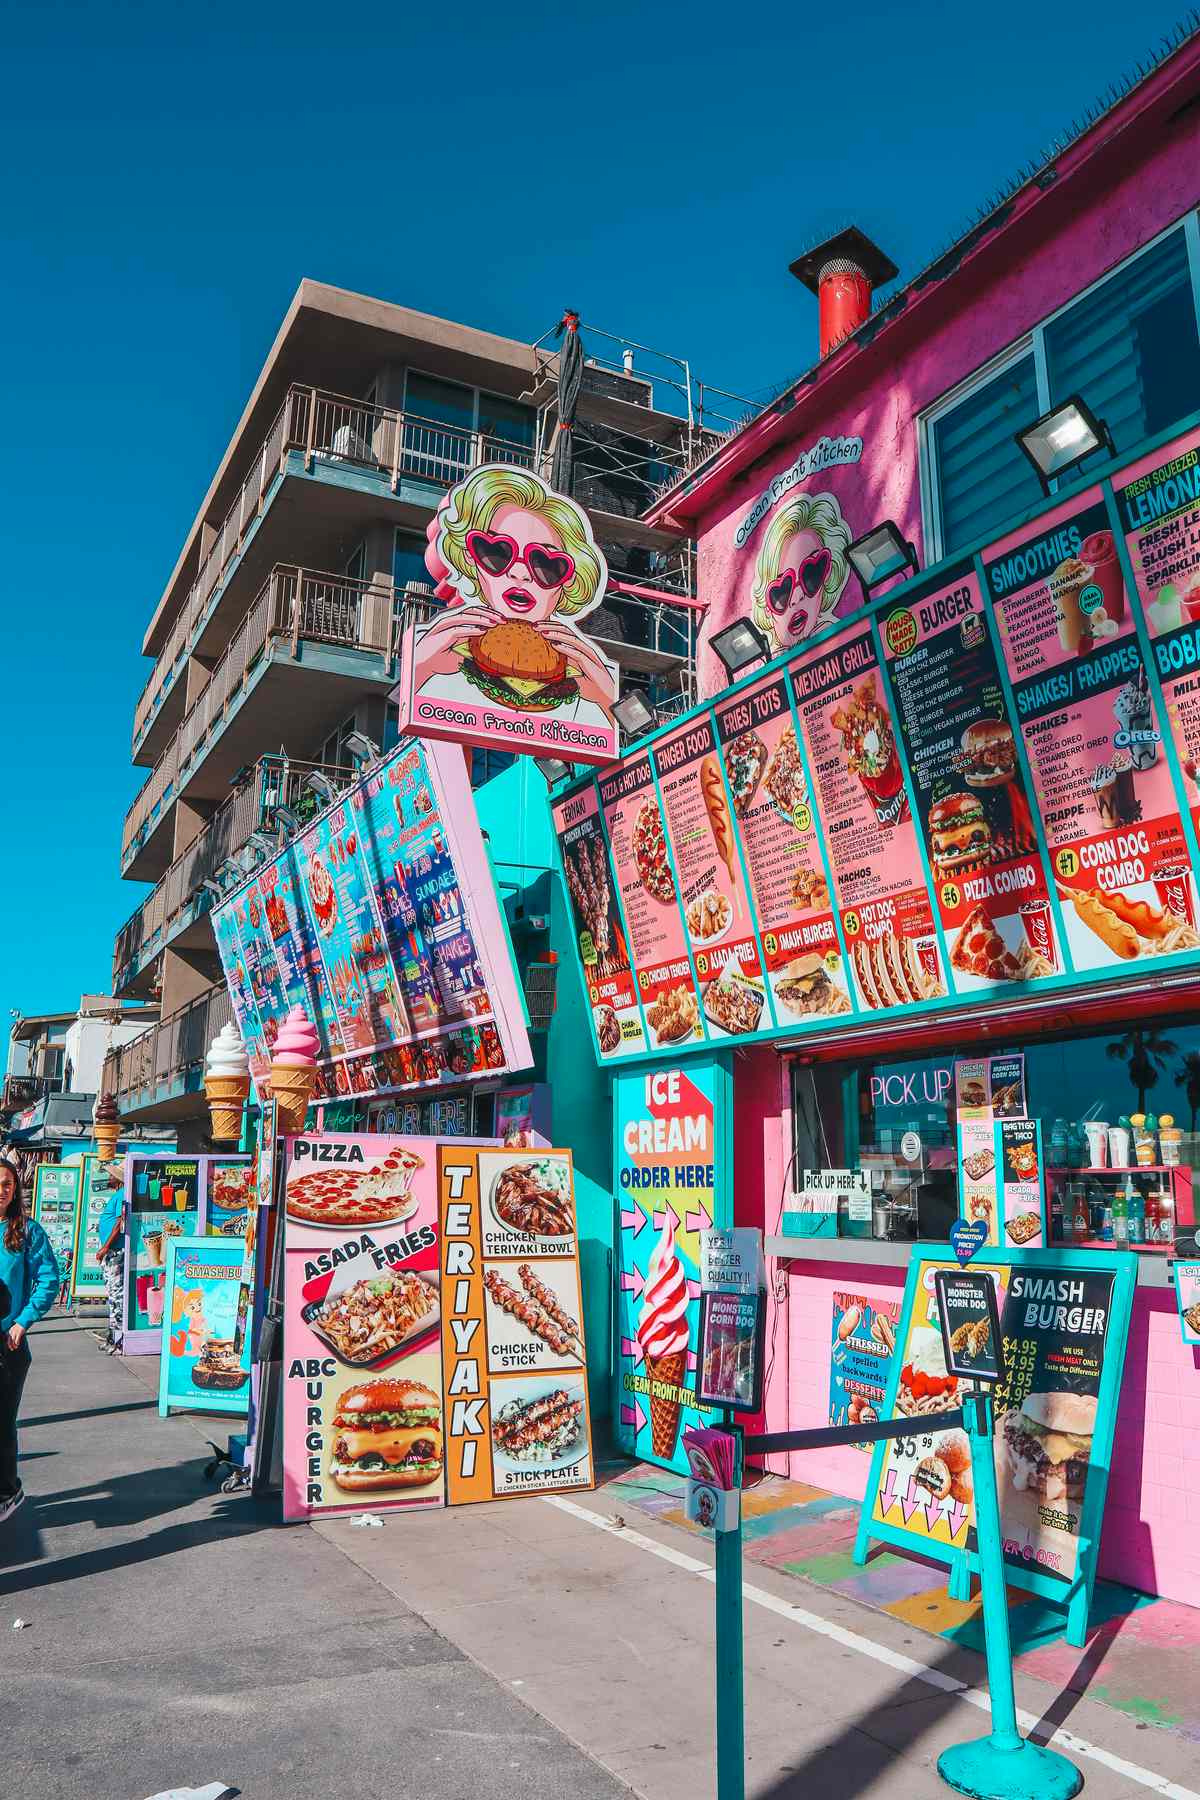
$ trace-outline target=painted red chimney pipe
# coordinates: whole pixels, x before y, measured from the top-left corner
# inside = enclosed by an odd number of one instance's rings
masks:
[[[897,267],[863,232],[851,226],[815,247],[789,266],[791,272],[818,296],[820,353],[823,358],[870,317],[873,289],[898,275]]]

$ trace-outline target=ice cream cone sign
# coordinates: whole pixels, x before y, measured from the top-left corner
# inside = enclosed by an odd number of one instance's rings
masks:
[[[209,1102],[213,1140],[235,1142],[240,1138],[243,1108],[250,1091],[250,1074],[247,1056],[235,1026],[231,1022],[226,1024],[213,1040],[207,1055],[205,1070],[205,1090]]]

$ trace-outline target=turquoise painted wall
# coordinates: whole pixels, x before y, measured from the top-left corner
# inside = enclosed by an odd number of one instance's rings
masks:
[[[558,959],[557,1003],[548,1033],[534,1036],[537,1078],[551,1084],[554,1143],[572,1149],[575,1171],[591,1405],[595,1421],[611,1416],[614,1209],[612,1185],[610,1084],[596,1064],[588,1021],[586,997],[575,958],[566,898],[553,865],[553,838],[547,786],[534,759],[520,757],[513,766],[478,789],[475,797],[520,964],[556,951]],[[530,930],[529,915],[549,917],[549,935]]]

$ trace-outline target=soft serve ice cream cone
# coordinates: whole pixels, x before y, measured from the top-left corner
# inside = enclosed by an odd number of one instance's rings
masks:
[[[250,1091],[250,1074],[247,1056],[235,1026],[230,1022],[225,1025],[212,1042],[206,1058],[205,1088],[210,1108],[213,1139],[220,1141],[235,1141],[240,1137],[243,1106]]]
[[[668,1204],[662,1233],[650,1256],[643,1299],[636,1334],[643,1353],[646,1373],[651,1385],[649,1398],[653,1455],[670,1460],[676,1447],[683,1401],[677,1397],[685,1382],[689,1342],[687,1277],[674,1245],[676,1217]]]
[[[103,1161],[110,1161],[115,1156],[121,1121],[115,1098],[111,1093],[102,1093],[96,1100],[93,1111],[93,1134],[98,1154]]]
[[[316,1056],[320,1043],[315,1028],[300,1006],[296,1004],[285,1018],[275,1042],[269,1079],[270,1091],[276,1100],[278,1109],[278,1129],[281,1134],[293,1134],[302,1131],[310,1099],[316,1085]]]

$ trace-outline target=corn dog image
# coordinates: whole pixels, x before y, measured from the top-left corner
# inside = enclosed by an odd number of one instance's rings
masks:
[[[713,841],[719,855],[726,868],[736,896],[738,891],[735,867],[735,849],[731,822],[722,779],[715,755],[707,755],[702,760],[700,770],[700,784]],[[740,902],[737,909],[740,914]]]
[[[1180,922],[1176,915],[1162,910],[1143,900],[1135,900],[1120,890],[1105,894],[1104,903],[1115,916],[1129,925],[1142,937],[1156,940],[1164,937]]]
[[[1141,943],[1137,932],[1131,924],[1111,910],[1097,892],[1059,887],[1060,896],[1069,900],[1081,921],[1120,957],[1127,960],[1137,958],[1141,951]]]

